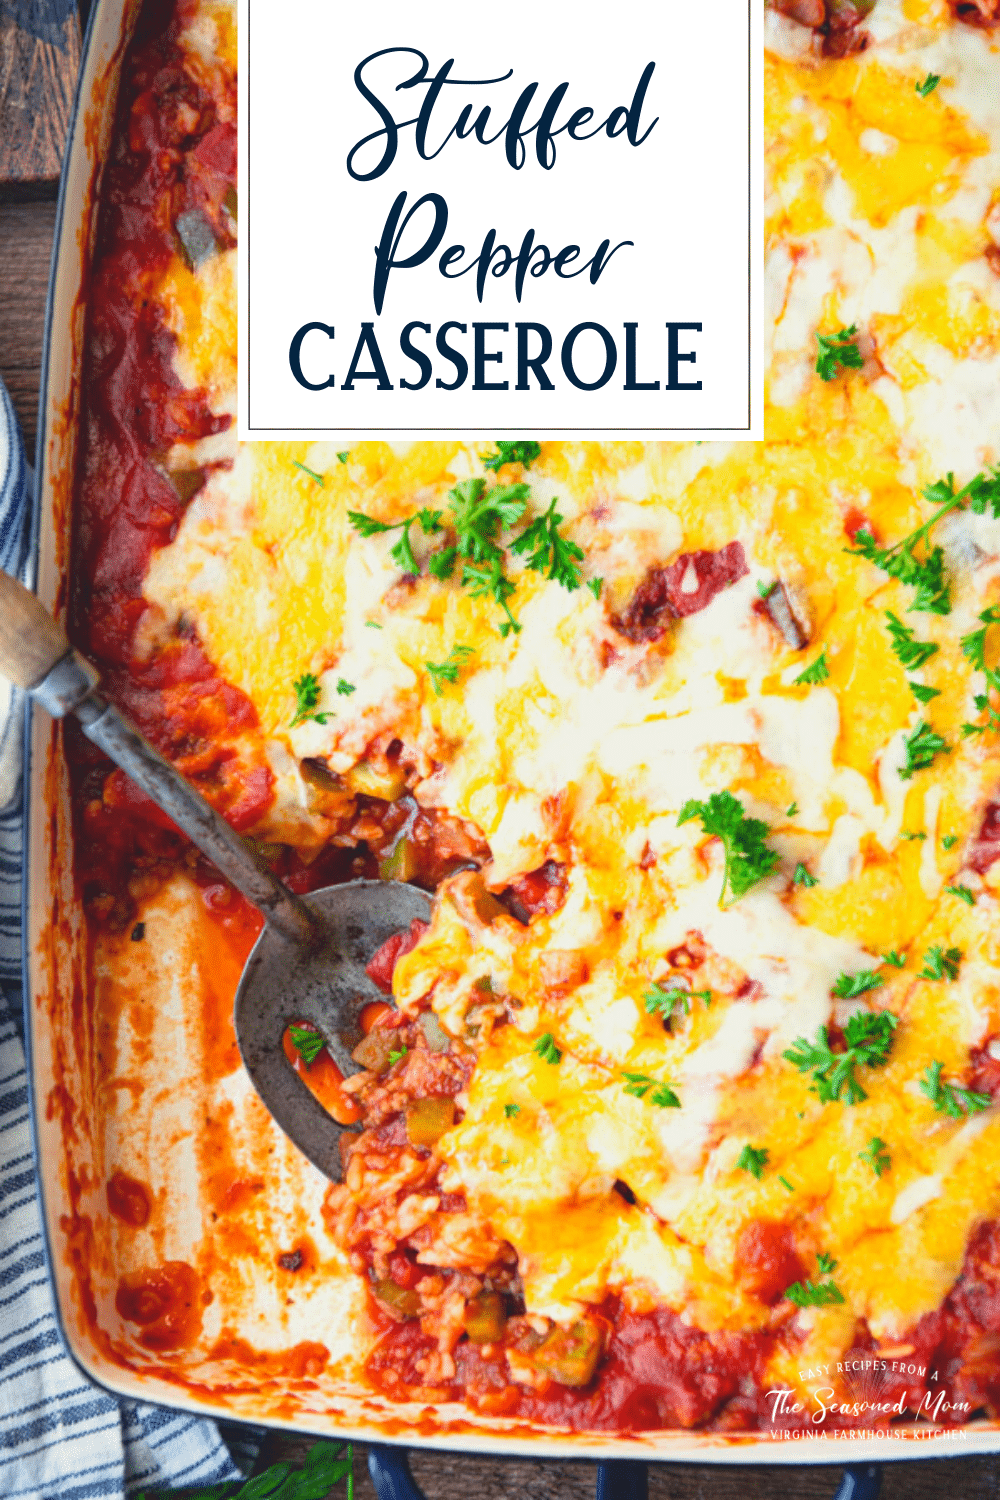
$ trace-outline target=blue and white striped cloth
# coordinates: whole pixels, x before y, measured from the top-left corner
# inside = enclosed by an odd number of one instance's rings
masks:
[[[233,1454],[248,1468],[256,1451],[251,1430],[226,1430],[232,1452],[215,1423],[132,1401],[116,1401],[90,1384],[70,1360],[62,1345],[45,1264],[30,1131],[22,1026],[20,908],[22,825],[20,782],[22,704],[5,689],[0,697],[0,1495],[6,1500],[87,1500],[91,1497],[118,1497],[135,1490],[194,1486],[242,1477]],[[25,575],[28,473],[13,408],[0,382],[0,566],[9,573]]]

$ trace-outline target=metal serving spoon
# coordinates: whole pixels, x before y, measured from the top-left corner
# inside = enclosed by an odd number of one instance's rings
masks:
[[[358,1071],[350,1050],[362,1039],[356,1016],[361,1005],[382,996],[365,971],[365,964],[389,937],[408,928],[412,918],[429,918],[430,896],[407,883],[358,880],[321,889],[302,897],[293,894],[174,767],[97,692],[98,674],[69,644],[64,633],[29,590],[0,571],[0,671],[55,718],[75,713],[87,737],[130,777],[264,916],[266,924],[247,960],[235,998],[235,1030],[242,1059],[257,1092],[277,1123],[309,1160],[335,1181],[341,1177],[340,1139],[344,1130],[314,1097],[285,1056],[282,1039],[288,1025],[305,1019],[316,1025],[344,1076]]]

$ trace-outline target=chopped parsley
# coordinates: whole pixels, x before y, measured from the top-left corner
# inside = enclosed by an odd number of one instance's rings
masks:
[[[793,801],[786,810],[785,816],[789,818],[796,816],[799,810],[797,802]]]
[[[950,748],[945,740],[925,720],[921,720],[903,741],[907,761],[899,770],[899,777],[904,780],[911,779],[916,771],[930,767],[938,753],[950,753]]]
[[[603,584],[603,578],[599,577],[591,578],[587,583],[586,586],[593,596],[595,600],[599,601],[601,596]]]
[[[561,1061],[562,1053],[555,1043],[552,1033],[544,1033],[534,1045],[532,1050],[544,1061],[551,1065],[556,1065]]]
[[[518,555],[526,555],[526,566],[561,584],[567,591],[573,591],[580,587],[581,577],[577,564],[584,560],[584,552],[577,544],[560,535],[558,528],[563,519],[556,510],[557,500],[553,499],[547,511],[535,519],[511,545],[511,551]]]
[[[316,1058],[326,1045],[324,1037],[319,1032],[293,1025],[289,1029],[289,1034],[292,1044],[307,1067],[311,1067]]]
[[[862,369],[864,361],[857,344],[858,328],[856,324],[841,329],[834,335],[815,334],[819,349],[815,368],[817,373],[824,382],[829,382],[835,379],[841,369]]]
[[[706,1005],[711,1005],[711,990],[690,991],[675,983],[665,987],[655,983],[644,992],[643,999],[646,1012],[651,1015],[659,1015],[666,1026],[670,1026],[675,1015],[682,1011],[686,1014],[690,1014],[691,1000],[700,998],[705,1000]]]
[[[623,1071],[622,1076],[626,1083],[625,1094],[642,1100],[649,1093],[649,1103],[662,1108],[680,1108],[680,1100],[674,1091],[666,1084],[649,1075],[638,1072]]]
[[[424,666],[432,680],[432,685],[436,696],[442,697],[445,682],[456,683],[461,665],[474,654],[474,648],[464,645],[454,645],[443,663],[423,662]]]
[[[819,883],[817,878],[813,876],[803,863],[801,861],[796,865],[792,880],[793,885],[805,888],[810,888],[815,886]]]
[[[769,828],[765,822],[747,816],[741,804],[729,791],[711,794],[707,801],[687,800],[677,817],[679,825],[696,818],[700,819],[705,835],[721,839],[725,855],[724,875],[719,905],[726,905],[727,889],[732,901],[736,901],[773,870],[780,856],[765,843]]]
[[[933,1061],[919,1080],[920,1091],[929,1099],[937,1111],[956,1119],[982,1112],[991,1105],[992,1099],[989,1094],[977,1092],[952,1084],[942,1082],[943,1062]]]
[[[428,560],[428,571],[440,581],[444,581],[451,577],[458,553],[457,547],[449,546],[431,554]]]
[[[497,452],[482,459],[483,467],[496,473],[504,464],[516,462],[527,468],[541,455],[541,446],[537,441],[529,440],[506,441],[497,439],[496,444]]]
[[[933,687],[917,683],[911,679],[907,679],[907,684],[914,696],[920,702],[925,704],[931,701],[936,697],[940,695],[940,690]]]
[[[790,1193],[794,1193],[796,1190],[794,1186],[783,1176],[779,1175],[777,1181]]]
[[[504,1116],[509,1119],[518,1116],[520,1112],[520,1106],[515,1103],[506,1103],[503,1107]]]
[[[305,474],[321,487],[325,487],[325,485],[323,477],[297,460],[292,460],[293,465]]]
[[[961,638],[962,652],[975,670],[983,671],[986,679],[986,693],[975,695],[974,700],[977,711],[981,714],[985,712],[987,716],[986,722],[974,725],[966,722],[962,726],[963,737],[1000,729],[1000,715],[989,698],[990,689],[1000,693],[1000,670],[986,666],[986,636],[990,626],[1000,623],[1000,606],[990,606],[979,615],[982,628]]]
[[[793,685],[819,685],[826,681],[830,676],[826,658],[826,647],[814,662],[793,679]]]
[[[784,1296],[800,1308],[830,1306],[844,1303],[844,1296],[832,1280],[820,1281],[819,1277],[831,1277],[838,1263],[826,1254],[818,1254],[817,1259],[817,1281],[796,1282],[786,1289]]]
[[[341,677],[337,680],[336,689],[337,694],[341,696],[351,696],[356,690],[356,685],[352,684]]]
[[[473,478],[459,482],[448,494],[459,555],[478,563],[502,560],[502,551],[496,539],[503,529],[512,527],[524,514],[529,488],[526,483],[488,488],[483,478]]]
[[[936,75],[930,71],[923,80],[915,84],[915,91],[923,98],[927,98],[936,88],[941,81],[941,75]]]
[[[958,835],[947,835],[942,838],[942,847],[946,850],[950,850],[958,841]]]
[[[739,1158],[736,1163],[736,1169],[747,1172],[759,1181],[768,1162],[769,1154],[766,1148],[754,1148],[748,1144],[743,1149]]]
[[[318,678],[312,673],[305,673],[293,683],[293,689],[296,695],[296,707],[294,716],[290,723],[290,727],[295,727],[308,719],[324,725],[334,716],[331,712],[315,712],[321,696],[321,690]]]
[[[777,581],[773,580],[767,583],[762,580],[758,580],[756,586],[757,592],[761,600],[765,600],[773,593],[777,586]]]
[[[927,837],[926,831],[919,831],[901,830],[901,837],[906,841],[925,841]]]
[[[368,620],[363,623],[365,623],[365,627],[377,630],[382,630],[383,626],[377,622],[372,620]]]
[[[945,891],[961,900],[970,907],[976,905],[976,899],[972,890],[967,886],[963,884],[954,884],[945,886]]]
[[[963,955],[961,950],[957,948],[944,949],[939,945],[928,947],[923,956],[924,967],[918,973],[918,978],[930,981],[956,980]]]
[[[356,511],[348,511],[348,518],[352,526],[362,537],[369,538],[377,534],[400,530],[401,534],[399,541],[391,548],[390,554],[404,572],[419,576],[419,568],[412,550],[410,539],[410,529],[417,520],[425,534],[429,535],[441,529],[440,519],[443,513],[425,507],[415,514],[398,522],[386,523]]]
[[[891,1166],[891,1158],[887,1151],[886,1144],[879,1136],[872,1136],[864,1150],[858,1153],[858,1157],[868,1165],[879,1179]]]
[[[891,641],[891,648],[906,672],[921,669],[939,650],[939,644],[932,642],[924,642],[916,640],[914,629],[905,625],[891,610],[885,610]]]
[[[830,1048],[827,1028],[821,1025],[814,1042],[800,1036],[782,1056],[794,1065],[800,1073],[810,1072],[814,1075],[810,1088],[824,1104],[842,1098],[849,1105],[855,1105],[869,1096],[855,1077],[855,1068],[862,1065],[871,1068],[882,1068],[887,1061],[898,1019],[892,1012],[857,1011],[848,1021],[844,1029],[845,1051],[836,1053]]]
[[[388,1059],[391,1066],[401,1060],[407,1055],[408,1049],[405,1044],[401,1044],[400,1050],[393,1050],[389,1052]]]
[[[342,464],[346,464],[349,456],[349,450],[343,450],[345,451],[338,452],[336,456]]]
[[[871,990],[881,987],[884,982],[883,976],[875,970],[869,970],[854,974],[843,972],[839,975],[833,987],[833,994],[838,998],[846,999],[855,998]]]
[[[883,955],[883,962],[897,969],[901,969],[905,966],[906,960],[905,955],[901,955],[897,950],[894,949]]]
[[[471,563],[464,563],[462,583],[470,589],[470,597],[475,598],[492,597],[507,617],[496,626],[502,638],[506,638],[510,633],[519,633],[522,627],[509,609],[509,600],[516,592],[516,585],[504,575],[502,560],[496,557],[488,567],[478,567]]]

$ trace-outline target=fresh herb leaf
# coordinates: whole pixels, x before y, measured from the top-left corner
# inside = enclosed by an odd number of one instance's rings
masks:
[[[950,749],[943,737],[936,733],[926,721],[921,720],[903,741],[907,757],[905,765],[899,769],[900,779],[909,780],[917,770],[929,768],[939,753],[950,753]]]
[[[773,593],[777,586],[777,579],[767,583],[762,580],[758,580],[756,586],[757,593],[761,600],[765,600]]]
[[[603,578],[596,577],[589,580],[586,586],[592,594],[595,599],[599,601],[601,596],[603,584]]]
[[[483,478],[473,478],[459,482],[449,493],[449,505],[452,511],[459,555],[478,563],[502,560],[502,553],[497,541],[498,534],[514,525],[523,515],[530,486],[523,484],[488,488]]]
[[[623,1071],[622,1076],[626,1081],[625,1093],[642,1100],[649,1092],[649,1103],[662,1108],[680,1108],[680,1100],[674,1091],[666,1084],[649,1075],[638,1072]]]
[[[469,587],[471,598],[491,597],[499,604],[507,618],[496,627],[504,639],[512,632],[519,633],[522,627],[512,614],[508,602],[516,592],[516,585],[504,575],[502,560],[496,557],[488,567],[478,567],[469,562],[464,563],[462,581],[464,586]]]
[[[513,1118],[519,1115],[520,1111],[520,1106],[515,1103],[506,1103],[503,1107],[505,1118]]]
[[[412,549],[410,538],[410,529],[415,517],[410,517],[402,526],[400,538],[390,550],[390,555],[404,572],[415,576],[419,575],[419,567]]]
[[[457,547],[447,547],[432,554],[428,559],[428,571],[442,582],[451,577],[458,553]]]
[[[779,1175],[777,1181],[790,1193],[794,1193],[796,1190],[794,1186],[784,1176]]]
[[[848,1021],[844,1029],[845,1051],[836,1053],[830,1048],[827,1027],[819,1027],[815,1042],[800,1036],[782,1056],[794,1065],[800,1073],[812,1072],[813,1080],[810,1088],[824,1104],[843,1098],[848,1105],[854,1105],[867,1098],[867,1094],[855,1076],[855,1068],[862,1065],[871,1068],[882,1068],[888,1059],[897,1019],[892,1012],[857,1011]]]
[[[864,993],[882,986],[884,977],[875,970],[870,970],[855,974],[841,973],[834,984],[832,993],[838,998],[846,999],[855,998]]]
[[[844,1303],[844,1297],[833,1281],[829,1280],[823,1281],[794,1282],[785,1292],[785,1297],[801,1308],[830,1306]],[[831,1277],[838,1263],[826,1254],[818,1254],[817,1259],[817,1268],[818,1276]]]
[[[493,454],[483,458],[483,467],[496,473],[504,464],[517,462],[527,469],[541,454],[541,445],[536,441],[528,440],[505,441],[496,439],[497,451]]]
[[[424,507],[416,514],[425,535],[431,535],[442,529],[441,523],[442,511]]]
[[[349,455],[349,450],[345,450],[336,454],[339,461],[343,464],[347,463]]]
[[[944,951],[940,945],[933,945],[926,950],[923,957],[924,967],[916,977],[930,981],[956,980],[963,955],[961,950],[953,947]]]
[[[905,956],[900,954],[897,950],[894,949],[883,955],[883,962],[888,964],[893,968],[901,969],[905,966],[906,960]]]
[[[924,642],[916,640],[914,630],[906,625],[890,610],[886,610],[885,614],[891,639],[891,648],[906,672],[921,669],[939,650],[939,644],[932,642]]]
[[[461,665],[474,654],[474,648],[465,645],[457,644],[451,650],[444,663],[433,663],[426,660],[423,664],[432,679],[432,685],[436,696],[442,697],[445,682],[456,683]]]
[[[864,1150],[858,1153],[858,1157],[868,1165],[879,1179],[891,1166],[891,1158],[887,1151],[886,1144],[879,1136],[873,1136]]]
[[[927,837],[926,831],[919,831],[901,830],[901,837],[906,841],[925,841]]]
[[[796,866],[793,876],[793,885],[805,888],[810,888],[815,886],[819,883],[817,878],[813,876],[803,863],[799,862]]]
[[[791,818],[797,815],[799,810],[797,802],[793,801],[786,810],[785,816]]]
[[[736,1164],[736,1169],[746,1171],[759,1181],[768,1162],[769,1153],[766,1148],[755,1149],[748,1144],[744,1147]]]
[[[535,519],[512,544],[511,551],[518,555],[526,555],[526,565],[550,579],[558,582],[570,592],[579,588],[582,579],[577,564],[584,560],[584,552],[577,544],[560,535],[558,528],[563,519],[556,510],[557,500],[553,499],[547,511]]]
[[[402,1060],[408,1053],[408,1049],[405,1044],[401,1044],[400,1050],[391,1050],[388,1058],[390,1065]]]
[[[931,94],[941,81],[941,75],[937,75],[933,73],[929,72],[923,80],[915,84],[915,90],[922,98],[926,98]]]
[[[296,695],[296,710],[289,727],[294,727],[307,720],[312,720],[323,725],[331,718],[336,716],[329,712],[315,712],[320,699],[321,690],[318,678],[313,673],[305,673],[293,683],[293,689]]]
[[[354,1500],[352,1444],[345,1445],[320,1440],[309,1451],[300,1470],[286,1463],[277,1464],[243,1482],[228,1482],[203,1488],[165,1491],[142,1491],[135,1500],[324,1500],[334,1485],[346,1479],[346,1500]]]
[[[763,821],[748,817],[739,801],[728,790],[711,794],[707,801],[688,800],[683,806],[678,817],[679,825],[698,817],[707,836],[720,838],[725,854],[724,878],[719,904],[726,905],[727,888],[732,902],[738,900],[774,869],[780,856],[764,842],[770,829]]]
[[[990,626],[1000,623],[1000,606],[990,606],[978,616],[983,628],[963,636],[960,642],[962,653],[975,669],[986,672],[985,648],[987,634]]]
[[[793,681],[793,685],[819,685],[826,681],[830,676],[826,658],[826,647],[812,664],[802,671]]]
[[[321,487],[325,487],[325,485],[323,477],[297,460],[292,460],[293,465],[305,474]]]
[[[970,907],[976,905],[976,899],[972,890],[967,886],[963,884],[946,885],[944,888],[946,892],[958,898]]]
[[[820,351],[815,366],[817,373],[823,381],[829,382],[835,379],[840,369],[862,369],[864,361],[857,345],[858,325],[852,325],[848,328],[842,328],[834,335],[815,334]]]
[[[949,851],[958,841],[958,835],[947,835],[942,838],[942,848]]]
[[[308,1068],[326,1045],[324,1037],[319,1032],[295,1026],[290,1026],[289,1031],[290,1040]]]
[[[377,630],[381,630],[384,628],[380,623],[370,620],[365,621],[365,627]]]
[[[535,1043],[532,1050],[544,1061],[552,1065],[556,1065],[561,1061],[562,1053],[555,1043],[552,1033],[544,1033]]]
[[[919,1080],[919,1089],[931,1102],[937,1111],[956,1119],[982,1112],[992,1104],[991,1095],[966,1089],[957,1085],[942,1082],[943,1062],[933,1061]]]
[[[651,1015],[660,1015],[665,1025],[670,1025],[675,1015],[679,1013],[690,1014],[690,1004],[692,999],[702,998],[707,1005],[711,1005],[711,990],[691,991],[675,983],[664,986],[654,983],[644,993],[643,997],[646,1012]]]
[[[940,695],[940,690],[926,685],[917,683],[908,678],[907,682],[909,687],[915,698],[920,702],[925,704],[931,701],[936,697]]]
[[[351,696],[356,690],[356,686],[347,681],[342,677],[337,680],[336,689],[337,694],[341,696]]]
[[[393,523],[382,522],[361,512],[348,510],[347,515],[352,528],[363,538],[369,538],[377,534],[384,533],[397,529],[407,523],[403,522]]]

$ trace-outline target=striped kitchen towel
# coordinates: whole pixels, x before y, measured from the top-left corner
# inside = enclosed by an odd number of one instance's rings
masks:
[[[0,1495],[6,1500],[86,1500],[93,1496],[121,1496],[138,1488],[185,1487],[243,1477],[233,1454],[248,1468],[256,1450],[248,1430],[228,1430],[233,1452],[215,1423],[143,1404],[115,1400],[90,1384],[68,1357],[62,1344],[45,1263],[30,1130],[21,1012],[20,884],[22,839],[20,781],[22,705],[7,692],[0,696]],[[13,408],[0,382],[0,568],[24,576],[26,561],[27,472]]]

